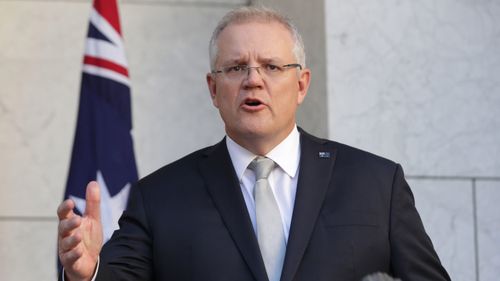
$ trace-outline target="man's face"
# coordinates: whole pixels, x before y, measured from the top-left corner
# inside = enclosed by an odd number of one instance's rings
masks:
[[[234,140],[241,145],[258,140],[267,142],[274,146],[283,140],[291,131],[295,124],[295,115],[297,108],[302,102],[307,92],[311,72],[307,69],[300,71],[297,67],[285,71],[276,77],[270,77],[265,75],[262,70],[250,69],[248,74],[244,74],[241,79],[231,79],[222,73],[206,75],[214,106],[218,108],[225,125],[226,133]],[[215,70],[234,65],[262,66],[270,64],[280,66],[297,62],[292,50],[294,46],[291,34],[281,23],[251,22],[229,25],[221,32],[218,38],[218,52]]]

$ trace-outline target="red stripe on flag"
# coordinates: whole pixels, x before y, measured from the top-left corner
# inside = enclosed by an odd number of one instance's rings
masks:
[[[119,17],[117,4],[116,0],[94,0],[93,7],[97,10],[99,14],[107,20],[114,28],[121,36],[121,31]]]
[[[111,61],[94,57],[89,56],[85,56],[84,59],[84,64],[92,65],[107,69],[121,74],[127,77],[128,77],[128,69]]]

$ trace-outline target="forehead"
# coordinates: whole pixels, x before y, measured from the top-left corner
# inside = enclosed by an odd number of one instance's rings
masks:
[[[271,59],[294,60],[293,52],[294,42],[290,31],[282,24],[278,22],[257,21],[252,22],[238,23],[233,23],[227,26],[219,35],[217,42],[217,47],[218,51],[217,58],[217,62],[224,62],[230,60],[248,60],[252,59],[261,60],[259,59],[267,60]]]

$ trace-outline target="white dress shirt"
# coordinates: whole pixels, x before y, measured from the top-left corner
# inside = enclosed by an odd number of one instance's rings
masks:
[[[281,216],[284,234],[287,242],[289,233],[296,193],[300,158],[300,135],[296,126],[289,135],[279,144],[268,153],[265,157],[269,158],[277,164],[271,173],[268,178],[269,183],[278,205]],[[227,135],[226,143],[231,160],[238,178],[247,209],[253,225],[254,231],[256,231],[256,226],[255,203],[253,193],[255,182],[255,173],[247,168],[254,158],[258,156],[239,145]]]

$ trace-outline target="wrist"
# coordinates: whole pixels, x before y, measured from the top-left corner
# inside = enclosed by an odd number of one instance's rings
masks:
[[[64,267],[62,273],[62,281],[94,281],[97,275],[98,270],[100,261],[99,255],[98,257],[93,271],[93,273],[88,277],[74,276],[70,274],[68,274]]]

